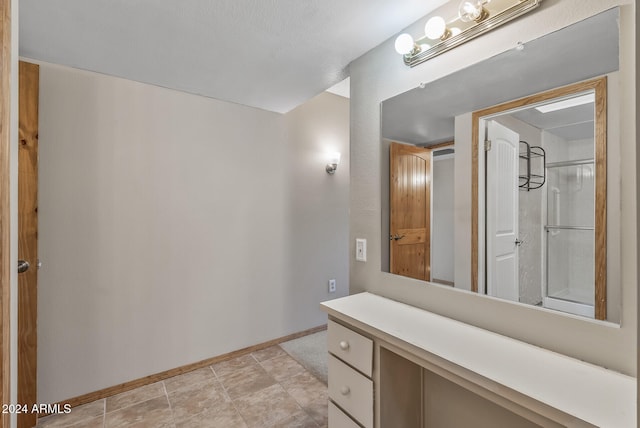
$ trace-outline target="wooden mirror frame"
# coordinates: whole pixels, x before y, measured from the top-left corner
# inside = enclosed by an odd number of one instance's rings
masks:
[[[595,319],[606,320],[607,304],[606,293],[607,265],[606,230],[607,224],[606,211],[607,189],[607,78],[603,77],[585,81],[540,93],[477,111],[472,113],[472,205],[471,244],[471,290],[478,293],[479,251],[478,245],[479,241],[479,155],[480,151],[479,130],[480,119],[484,117],[557,98],[591,90],[595,91],[595,174],[596,178],[595,187],[595,222],[594,226],[595,234]]]

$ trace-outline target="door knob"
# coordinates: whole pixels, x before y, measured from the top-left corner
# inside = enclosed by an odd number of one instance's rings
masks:
[[[405,235],[401,235],[401,236],[397,234],[396,234],[392,236],[390,236],[391,241],[392,240],[393,240],[397,241],[405,237]]]
[[[18,273],[23,273],[27,271],[29,269],[30,265],[28,261],[24,260],[18,260]]]
[[[524,242],[524,240],[520,240],[516,238],[515,242],[516,246],[521,246]]]

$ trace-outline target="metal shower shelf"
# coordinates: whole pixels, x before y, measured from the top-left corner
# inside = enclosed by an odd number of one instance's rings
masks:
[[[546,183],[546,152],[541,146],[531,146],[525,141],[520,141],[521,150],[520,148],[519,158],[526,161],[526,174],[519,174],[519,187],[528,191],[540,188]],[[538,159],[540,164],[539,166],[540,170],[536,168],[536,172],[542,172],[540,173],[533,173],[534,165],[532,165],[534,159]],[[524,144],[524,151],[522,148]]]

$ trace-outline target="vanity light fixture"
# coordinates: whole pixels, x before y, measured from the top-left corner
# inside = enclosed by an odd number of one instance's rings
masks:
[[[413,67],[514,19],[533,10],[539,6],[542,0],[464,0],[460,1],[450,1],[434,11],[427,21],[425,27],[424,35],[415,40],[410,34],[404,33],[398,36],[395,43],[395,50],[403,56],[404,62],[407,66]],[[448,21],[445,17],[449,17]]]
[[[334,152],[329,155],[329,158],[328,163],[326,166],[326,172],[331,175],[333,175],[337,169],[337,167],[340,162],[341,157],[341,153],[339,152]]]

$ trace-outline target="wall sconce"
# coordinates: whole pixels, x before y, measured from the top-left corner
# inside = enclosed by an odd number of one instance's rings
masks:
[[[329,155],[328,163],[326,166],[326,172],[331,175],[333,175],[337,169],[337,167],[340,162],[341,157],[341,153],[337,152],[334,152]]]
[[[412,36],[406,33],[399,35],[395,42],[395,48],[397,52],[403,55],[404,63],[408,66],[413,67],[512,20],[533,10],[539,6],[542,0],[463,0],[455,7],[456,2],[451,1],[436,10],[425,24],[425,35],[415,40]],[[451,17],[447,22],[443,16]]]

